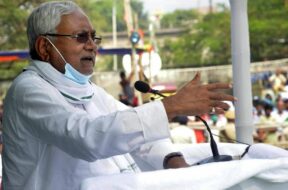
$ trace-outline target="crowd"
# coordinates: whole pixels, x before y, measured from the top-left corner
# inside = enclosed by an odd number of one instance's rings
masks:
[[[277,68],[274,73],[271,73],[262,79],[263,88],[261,92],[262,95],[253,97],[253,116],[254,132],[253,136],[255,142],[261,142],[273,144],[283,141],[288,141],[288,115],[288,86],[287,73],[283,72],[281,69]],[[195,117],[177,116],[172,120],[170,124],[171,140],[175,143],[200,143],[208,141],[208,136],[204,124]],[[200,117],[204,118],[213,129],[218,129],[213,132],[216,133],[221,137],[217,137],[219,141],[232,142],[236,139],[235,128],[235,110],[234,106],[231,102],[227,102],[230,106],[229,110],[224,114],[205,114]],[[131,85],[131,73],[128,78],[123,71],[119,74],[121,79],[120,84],[122,88],[122,92],[119,96],[120,101],[128,105],[134,106],[131,100],[133,99],[134,95],[133,88]],[[195,127],[195,126],[203,125],[202,129]]]
[[[264,87],[261,92],[261,95],[253,97],[253,116],[254,132],[253,136],[255,142],[260,142],[272,144],[276,144],[279,142],[288,141],[288,85],[287,74],[278,68],[266,78],[261,81]],[[171,131],[172,141],[175,143],[199,143],[208,141],[206,129],[200,130],[195,126],[204,125],[194,117],[187,117],[187,122],[184,124],[177,120],[174,120],[170,127]],[[219,141],[232,142],[236,139],[235,128],[235,110],[234,105],[229,101],[230,106],[229,110],[224,114],[206,114],[202,116],[212,128],[219,132]],[[187,127],[184,129],[180,128]],[[190,130],[190,132],[186,131]]]

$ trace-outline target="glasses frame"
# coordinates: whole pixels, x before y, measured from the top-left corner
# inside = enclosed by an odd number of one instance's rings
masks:
[[[64,34],[50,33],[46,33],[42,35],[45,36],[60,37],[69,37],[75,39],[78,43],[82,43],[86,44],[89,39],[89,35],[92,39],[92,40],[97,46],[101,44],[102,38],[101,36],[92,35],[90,32],[90,36],[88,32],[87,33],[85,32],[86,33],[81,33],[73,35],[74,34]],[[85,37],[80,35],[82,34],[87,34],[88,37],[86,41],[85,42],[80,40],[79,41],[79,37]]]

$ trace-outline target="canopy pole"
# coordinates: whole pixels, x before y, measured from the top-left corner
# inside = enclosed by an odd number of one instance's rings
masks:
[[[248,25],[247,6],[247,0],[229,0],[231,9],[231,48],[233,71],[233,95],[239,99],[235,104],[235,111],[236,119],[235,123],[236,131],[236,137],[238,141],[245,143],[252,144],[253,142],[253,132],[252,93],[251,83],[250,66],[250,56],[249,33]]]

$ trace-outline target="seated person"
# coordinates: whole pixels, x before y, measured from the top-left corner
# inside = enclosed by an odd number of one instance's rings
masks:
[[[170,130],[171,139],[173,143],[186,144],[196,143],[197,142],[196,137],[194,130],[188,127],[187,125],[188,121],[188,117],[186,116],[177,116],[171,120],[173,121],[171,122],[176,122],[180,124],[178,125],[177,125],[171,129]]]
[[[267,102],[264,106],[264,109],[265,115],[262,115],[259,120],[259,126],[257,129],[257,134],[255,138],[256,143],[257,142],[270,143],[277,143],[278,139],[277,132],[276,134],[278,124],[276,122],[276,118],[274,118],[271,114],[273,110],[273,105],[268,103]]]

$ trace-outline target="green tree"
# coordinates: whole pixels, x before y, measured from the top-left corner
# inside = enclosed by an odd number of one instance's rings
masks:
[[[251,54],[252,61],[270,60],[283,58],[288,56],[288,48],[287,46],[288,42],[288,32],[287,34],[288,26],[287,20],[288,14],[288,5],[287,1],[283,0],[270,0],[268,1],[254,0],[252,1],[248,1],[249,21],[250,34]]]
[[[126,25],[124,18],[124,1],[122,0],[121,1],[117,0],[116,1],[112,0],[87,0],[89,1],[76,0],[76,1],[89,17],[91,19],[92,23],[99,31],[100,32],[104,33],[105,32],[112,32],[112,8],[115,2],[115,4],[117,12],[117,31],[125,31],[127,30]],[[143,11],[143,4],[141,1],[137,0],[132,0],[131,3],[131,7],[133,11],[137,16],[139,20],[140,27],[146,27],[147,25],[147,16]]]
[[[148,26],[148,18],[147,13],[144,12],[143,3],[141,1],[137,0],[132,0],[131,3],[131,7],[134,13],[137,15],[138,23],[137,23],[139,28],[142,29],[146,29]]]
[[[222,7],[223,11],[206,15],[196,23],[191,25],[188,32],[175,41],[167,41],[160,50],[163,58],[164,66],[168,68],[175,67],[191,67],[226,64],[231,64],[231,49],[230,45],[231,41],[230,36],[230,10]],[[248,3],[248,11],[249,23],[251,58],[252,62],[266,60],[271,60],[275,59],[286,58],[288,54],[288,32],[288,22],[285,21],[288,16],[288,0],[271,0],[267,1],[259,0],[250,0]],[[169,16],[172,21],[177,18],[177,14]]]
[[[26,21],[29,14],[34,6],[40,3],[45,1],[42,0],[1,0],[0,3],[0,51],[14,50],[19,49],[27,49],[27,44],[28,44],[26,36]],[[23,61],[16,62],[0,63],[0,81],[6,80],[10,80],[20,73],[24,67],[28,64],[28,60],[21,60]]]
[[[22,49],[26,49],[27,47],[26,30],[26,23],[27,17],[31,11],[31,10],[35,4],[38,4],[45,1],[41,0],[34,0],[30,1],[26,0],[2,0],[0,3],[0,26],[1,24],[0,33],[0,51],[7,50]]]
[[[108,32],[112,32],[112,9],[114,0],[90,0],[88,1],[76,0],[77,4],[81,7],[91,20],[92,24],[97,30],[100,33]],[[124,10],[122,1],[117,1],[116,5],[117,13],[117,31],[121,31],[125,30],[126,25],[123,19],[123,12]]]
[[[192,10],[177,10],[172,13],[165,14],[161,20],[161,27],[164,28],[173,28],[182,27],[186,27],[190,25],[194,22],[199,19],[199,15],[196,11]]]
[[[185,35],[179,36],[179,39],[175,41],[167,41],[161,49],[161,54],[164,54],[163,58],[164,66],[168,68],[173,67],[184,67],[207,66],[212,65],[227,64],[230,59],[230,21],[228,9],[218,13],[208,14],[202,17],[198,17],[198,21],[189,25],[189,29]],[[191,17],[189,18],[193,19],[196,17]],[[177,14],[179,15],[179,11]]]

